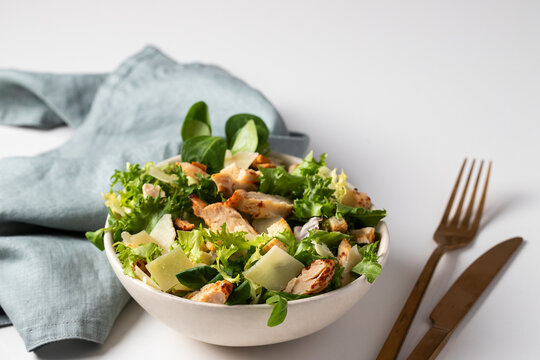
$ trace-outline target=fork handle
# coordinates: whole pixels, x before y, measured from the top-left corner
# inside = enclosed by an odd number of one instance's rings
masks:
[[[446,252],[447,248],[443,246],[438,246],[432,253],[424,267],[411,292],[392,328],[381,350],[378,355],[377,360],[390,360],[396,358],[402,345],[422,299],[436,267],[442,255]]]

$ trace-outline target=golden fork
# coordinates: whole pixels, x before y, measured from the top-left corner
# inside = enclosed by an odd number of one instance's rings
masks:
[[[436,267],[442,255],[448,251],[468,245],[472,241],[478,230],[483,211],[491,168],[491,161],[489,164],[482,195],[476,213],[474,209],[474,202],[484,163],[482,160],[475,183],[465,215],[461,218],[467,191],[476,160],[473,161],[463,189],[462,195],[452,218],[450,220],[450,215],[467,160],[466,158],[463,163],[442,219],[434,234],[434,239],[437,245],[427,262],[391,330],[376,360],[396,359],[410,326]]]

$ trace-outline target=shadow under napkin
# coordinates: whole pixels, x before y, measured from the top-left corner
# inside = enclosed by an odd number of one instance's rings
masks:
[[[208,104],[215,135],[223,135],[225,122],[231,115],[242,112],[254,113],[264,119],[271,133],[269,140],[274,150],[302,156],[308,146],[308,138],[301,134],[290,134],[277,111],[261,93],[218,67],[198,64],[178,64],[153,47],[148,47],[126,61],[110,75],[52,75],[0,70],[0,124],[47,128],[64,124],[77,128],[72,138],[59,148],[35,157],[6,158],[0,160],[0,228],[10,223],[30,224],[48,228],[33,234],[23,227],[18,234],[0,235],[0,305],[19,333],[29,351],[48,343],[68,339],[81,339],[103,343],[115,319],[129,297],[113,274],[104,254],[83,238],[82,232],[102,227],[107,216],[100,194],[107,191],[109,179],[115,169],[123,168],[126,162],[139,163],[158,161],[177,154],[181,145],[180,130],[183,117],[194,102],[202,100]],[[66,234],[62,231],[78,232]]]

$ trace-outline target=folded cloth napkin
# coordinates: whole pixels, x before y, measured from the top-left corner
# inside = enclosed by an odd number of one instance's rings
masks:
[[[178,64],[153,47],[148,47],[126,61],[112,74],[80,75],[53,75],[12,71],[0,71],[0,124],[48,128],[66,125],[77,129],[71,139],[61,147],[35,157],[0,158],[0,325],[14,324],[29,352],[50,342],[68,339],[83,339],[99,343],[104,342],[116,317],[129,298],[111,270],[104,254],[87,241],[82,233],[102,227],[107,213],[100,194],[108,190],[109,178],[115,169],[124,168],[126,161],[137,163],[161,160],[179,153],[181,142],[180,131],[183,118],[191,105],[201,99],[208,104],[214,133],[223,136],[225,122],[231,115],[242,112],[254,113],[264,119],[271,132],[269,141],[273,149],[301,156],[307,148],[308,140],[305,135],[289,133],[278,112],[261,93],[218,67],[199,64]]]

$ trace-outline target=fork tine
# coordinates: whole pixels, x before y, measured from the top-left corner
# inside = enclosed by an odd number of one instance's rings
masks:
[[[440,224],[442,225],[446,225],[453,203],[460,181],[464,169],[467,161],[467,158],[465,158],[455,183],[453,190],[442,218]]]
[[[464,228],[468,228],[471,216],[473,211],[475,200],[475,198],[479,182],[481,176],[484,163],[484,161],[482,160],[479,168],[477,177],[473,191],[470,200],[466,213],[462,221],[462,225]]]
[[[458,225],[466,195],[467,190],[470,182],[471,177],[475,164],[476,159],[473,159],[466,182],[464,186],[460,200],[454,216],[450,223],[453,227]]]
[[[484,187],[481,200],[480,201],[476,215],[472,226],[470,230],[474,233],[477,231],[482,216],[488,185],[491,170],[492,164],[490,160],[487,173]]]

